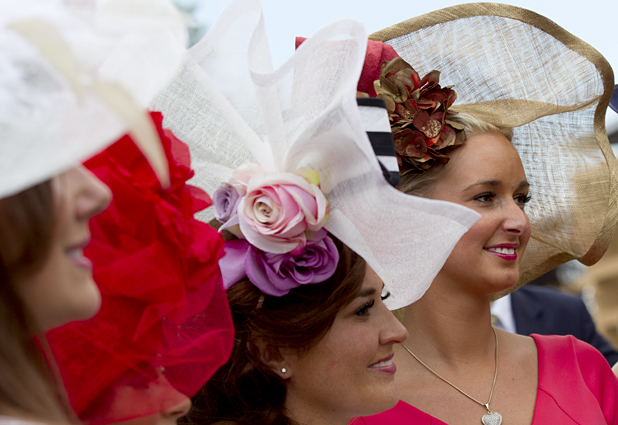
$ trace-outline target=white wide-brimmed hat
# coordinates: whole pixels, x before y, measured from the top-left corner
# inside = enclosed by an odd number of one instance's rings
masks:
[[[392,309],[412,303],[423,295],[459,239],[479,217],[477,213],[458,205],[403,195],[386,182],[364,128],[356,101],[356,87],[364,60],[367,39],[363,24],[354,20],[343,20],[324,27],[308,40],[279,69],[273,70],[259,0],[234,0],[202,40],[188,50],[184,68],[174,80],[156,99],[152,109],[163,111],[165,118],[164,124],[190,146],[196,176],[193,183],[211,193],[231,178],[236,169],[249,163],[257,164],[264,173],[293,173],[304,166],[313,169],[319,177],[320,189],[329,204],[329,214],[323,227],[364,258],[381,278],[392,295],[387,301]],[[208,222],[213,214],[201,216]]]
[[[438,69],[442,86],[452,86],[457,93],[457,99],[451,110],[470,113],[496,126],[514,128],[513,143],[520,155],[531,188],[532,200],[525,209],[532,223],[532,236],[522,260],[519,285],[524,284],[562,263],[576,259],[587,265],[596,263],[605,252],[616,227],[618,216],[617,194],[618,184],[618,168],[605,131],[605,116],[614,86],[613,72],[607,61],[593,48],[546,18],[528,10],[508,5],[488,3],[475,3],[451,7],[410,19],[372,34],[369,38],[387,43],[422,76]]]
[[[0,198],[9,196],[46,180],[95,154],[124,134],[130,131],[151,162],[163,184],[167,181],[167,166],[153,125],[145,109],[155,95],[177,71],[184,48],[183,44],[186,34],[184,19],[168,0],[88,0],[72,1],[50,0],[0,0]]]

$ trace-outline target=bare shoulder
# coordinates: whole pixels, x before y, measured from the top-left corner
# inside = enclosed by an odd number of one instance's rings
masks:
[[[521,367],[521,370],[527,370],[535,374],[538,369],[538,353],[536,344],[533,338],[500,330],[496,330],[499,338],[500,350],[500,354],[504,360],[513,366]]]
[[[495,330],[499,338],[500,345],[502,345],[506,348],[513,351],[519,355],[536,355],[537,351],[536,344],[533,338],[526,336],[520,335],[498,329]]]

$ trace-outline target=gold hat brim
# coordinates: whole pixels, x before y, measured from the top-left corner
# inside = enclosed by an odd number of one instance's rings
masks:
[[[422,75],[435,69],[441,71],[441,85],[453,85],[459,96],[453,110],[471,113],[495,125],[514,128],[513,143],[520,155],[531,187],[532,200],[526,210],[532,224],[532,236],[521,263],[519,284],[493,296],[499,298],[563,263],[575,259],[588,266],[596,263],[605,253],[618,223],[616,196],[618,185],[618,167],[605,130],[605,116],[614,87],[614,75],[609,63],[597,50],[546,18],[528,10],[508,5],[491,3],[474,3],[450,7],[413,18],[371,34],[369,38],[387,43]]]

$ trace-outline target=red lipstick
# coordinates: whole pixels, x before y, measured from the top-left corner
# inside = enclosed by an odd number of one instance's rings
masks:
[[[516,250],[520,244],[514,243],[501,243],[503,244],[498,244],[482,248],[487,252],[494,255],[507,261],[513,261],[517,260],[517,254]]]

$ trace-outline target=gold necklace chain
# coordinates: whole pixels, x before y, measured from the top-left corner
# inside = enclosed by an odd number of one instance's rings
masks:
[[[431,368],[415,355],[407,346],[402,343],[402,345],[407,351],[411,355],[422,365],[428,370],[440,379],[446,383],[471,400],[482,406],[486,408],[489,415],[493,414],[489,407],[492,399],[497,378],[498,366],[498,340],[495,328],[492,327],[495,339],[495,369],[493,382],[489,398],[487,403],[483,403],[477,400],[462,390],[440,375]]]

